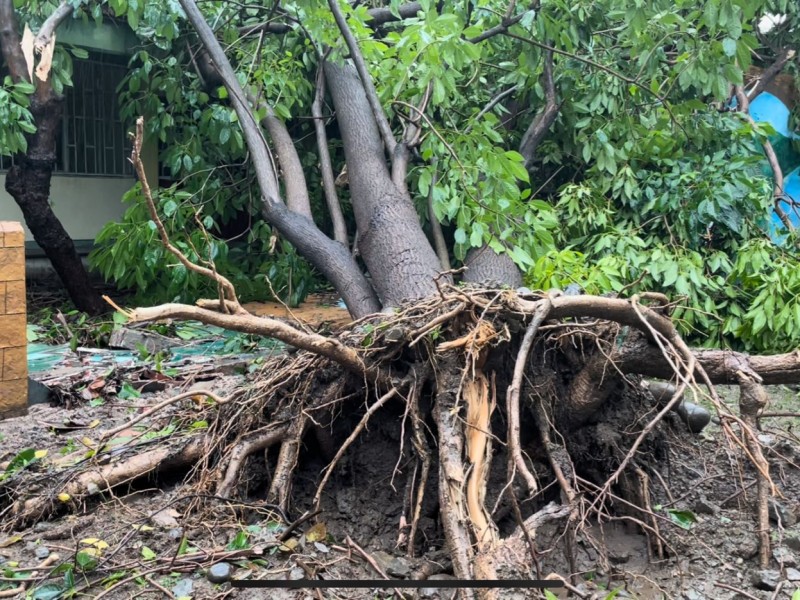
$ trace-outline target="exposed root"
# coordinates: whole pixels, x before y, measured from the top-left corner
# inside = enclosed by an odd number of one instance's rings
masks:
[[[275,425],[271,424],[243,436],[232,449],[226,470],[217,488],[217,495],[224,497],[231,497],[236,485],[240,468],[247,457],[256,452],[264,450],[284,440],[290,429],[290,425],[286,424]]]
[[[78,504],[86,501],[91,496],[111,489],[126,482],[131,482],[157,470],[175,468],[192,464],[200,458],[204,449],[203,441],[199,438],[191,438],[183,447],[178,449],[171,445],[163,445],[121,461],[103,466],[95,464],[91,465],[64,484],[50,491],[46,496],[17,501],[11,509],[15,527],[44,518],[64,503],[57,498],[60,496],[68,498],[68,502]]]
[[[775,490],[754,431],[763,393],[754,363],[728,360],[721,366],[704,354],[691,351],[678,336],[664,306],[639,304],[644,297],[629,300],[583,296],[521,297],[509,290],[474,290],[439,284],[440,295],[402,308],[394,315],[373,315],[328,338],[278,321],[176,305],[133,311],[134,318],[184,317],[277,337],[302,350],[269,360],[252,383],[224,398],[203,390],[178,394],[104,432],[103,442],[190,397],[205,396],[215,401],[201,408],[209,426],[204,437],[146,447],[130,446],[119,456],[101,444],[96,456],[49,479],[30,469],[0,484],[9,500],[4,510],[18,523],[40,519],[56,509],[83,506],[97,493],[171,467],[194,465],[193,486],[229,499],[268,487],[267,500],[285,512],[296,499],[292,486],[303,458],[304,435],[311,429],[325,429],[322,454],[327,461],[304,519],[327,507],[326,487],[359,436],[380,435],[384,426],[401,442],[394,473],[404,491],[401,540],[411,557],[424,530],[423,508],[431,470],[437,470],[440,523],[443,532],[456,576],[465,580],[528,575],[548,548],[537,550],[537,527],[556,518],[567,548],[568,578],[576,572],[575,541],[591,520],[623,519],[647,532],[656,558],[671,552],[664,517],[653,510],[660,483],[666,488],[653,450],[666,443],[667,415],[687,390],[700,396],[698,384],[729,377],[734,365],[742,392],[741,418],[729,413],[710,388],[709,397],[717,407],[728,443],[741,449],[757,470],[760,560],[769,560],[768,495]],[[654,367],[636,362],[644,355],[678,384],[668,401],[658,402],[642,388],[636,374]],[[394,409],[392,401],[405,404],[402,421],[382,418]],[[463,591],[463,598],[493,598],[497,591]],[[341,414],[351,415],[355,426],[344,432],[336,425]],[[508,517],[512,511],[518,525],[512,534]],[[493,450],[507,455],[493,464]],[[60,492],[69,496],[68,503],[56,500]],[[778,376],[760,364],[767,378]],[[496,407],[498,394],[507,401]]]
[[[765,458],[760,445],[755,434],[757,430],[757,415],[767,404],[767,394],[756,377],[739,370],[738,375],[740,390],[740,397],[739,402],[742,419],[748,430],[744,432],[746,443],[757,469],[757,492],[756,515],[758,523],[759,553],[759,562],[762,569],[766,569],[769,565],[771,553],[768,504],[770,491],[769,464]]]

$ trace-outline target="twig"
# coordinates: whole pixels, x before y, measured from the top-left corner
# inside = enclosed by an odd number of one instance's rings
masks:
[[[350,57],[354,64],[360,78],[374,117],[379,129],[389,156],[393,156],[397,144],[385,113],[382,107],[376,90],[357,42],[350,29],[339,5],[339,0],[328,0],[328,4],[350,53]]]
[[[205,395],[212,399],[218,404],[224,404],[230,401],[234,396],[231,396],[223,398],[210,391],[204,390],[192,390],[167,399],[161,402],[149,409],[139,414],[135,417],[127,422],[119,426],[105,432],[99,441],[98,446],[102,446],[104,441],[125,430],[130,428],[137,423],[166,407],[181,400],[199,395]]]
[[[175,246],[171,242],[162,221],[159,216],[154,202],[141,155],[144,133],[144,119],[140,115],[136,122],[136,132],[131,153],[131,161],[134,165],[151,218],[154,222],[158,231],[163,245],[171,253],[188,269],[217,282],[224,292],[225,299],[237,308],[237,313],[246,313],[239,303],[234,286],[227,278],[217,273],[213,270],[196,264],[191,261]],[[226,310],[225,304],[220,310]]]
[[[319,510],[320,506],[322,493],[334,468],[349,447],[355,440],[364,428],[372,415],[398,393],[397,388],[392,388],[372,405],[368,409],[352,432],[344,442],[328,466],[315,494],[313,502],[314,510]]]
[[[780,201],[786,198],[783,172],[776,154],[772,145],[768,138],[763,138],[762,143],[764,151],[773,172],[774,183],[773,192],[773,198],[774,210],[785,227],[790,231],[794,231],[794,226],[788,216],[780,205]],[[748,97],[745,94],[742,86],[735,86],[734,90],[738,103],[739,111],[751,125],[755,126],[755,121],[749,113],[750,106]]]
[[[714,586],[729,590],[741,595],[751,600],[760,600],[756,596],[752,595],[741,589],[721,582],[714,582],[713,584]]]

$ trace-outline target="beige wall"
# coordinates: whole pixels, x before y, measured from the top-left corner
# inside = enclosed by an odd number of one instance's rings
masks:
[[[127,208],[122,202],[122,195],[129,190],[134,182],[134,178],[124,178],[65,176],[54,175],[51,184],[51,204],[55,213],[71,237],[76,240],[93,240],[107,222],[120,219]],[[13,199],[5,190],[5,173],[0,173],[0,221],[19,221],[25,224],[21,211]],[[25,241],[32,241],[33,237],[25,226]]]

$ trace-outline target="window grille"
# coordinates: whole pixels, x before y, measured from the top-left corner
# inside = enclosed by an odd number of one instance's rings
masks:
[[[65,175],[126,177],[132,175],[132,167],[128,159],[131,145],[125,134],[125,128],[120,118],[116,89],[127,72],[125,57],[91,52],[88,59],[73,59],[73,87],[65,89],[64,114],[57,140],[55,173]],[[8,169],[13,162],[12,157],[0,156],[0,170]]]

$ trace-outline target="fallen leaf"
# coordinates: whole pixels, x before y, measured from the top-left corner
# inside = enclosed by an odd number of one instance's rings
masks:
[[[6,548],[23,540],[22,536],[13,536],[1,542],[0,543],[0,548]]]
[[[311,527],[305,534],[305,537],[308,542],[315,542],[323,540],[327,537],[327,529],[325,523],[321,522]]]
[[[178,525],[177,518],[183,515],[173,508],[169,508],[160,511],[151,516],[151,520],[158,525],[167,528],[173,528]]]
[[[68,502],[71,498],[71,496],[67,493],[63,493],[63,492],[57,495],[58,499],[62,502]]]

